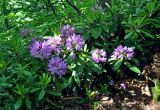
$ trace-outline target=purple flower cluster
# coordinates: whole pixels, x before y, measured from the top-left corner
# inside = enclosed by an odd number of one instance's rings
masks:
[[[78,51],[83,47],[84,43],[84,41],[80,35],[73,34],[73,35],[68,37],[66,40],[66,46],[67,50],[71,51],[75,50],[74,49]]]
[[[59,57],[52,57],[50,61],[49,60],[48,69],[51,73],[52,74],[56,74],[60,76],[61,78],[61,76],[66,74],[67,64]]]
[[[61,58],[57,56],[57,55],[63,54],[63,52],[67,52],[62,50],[68,50],[68,51],[73,59],[77,58],[76,57],[75,51],[80,51],[84,44],[85,43],[83,39],[80,35],[76,35],[74,27],[71,26],[67,24],[68,25],[64,25],[60,30],[61,32],[61,36],[44,38],[41,40],[34,39],[31,44],[30,47],[30,54],[35,57],[38,58],[42,59],[46,59],[51,58],[52,59],[49,62],[48,66],[48,70],[53,74],[58,74],[60,76],[64,75],[66,73],[67,65]],[[52,58],[50,57],[54,51],[54,55],[56,55],[56,57],[55,56],[53,57]]]
[[[49,44],[45,41],[42,41],[34,40],[31,45],[30,48],[30,54],[35,57],[38,58],[44,59],[45,58],[49,58],[50,54],[51,56],[51,52],[52,50],[50,45],[47,45]]]
[[[113,60],[122,59],[123,60],[124,59],[128,59],[129,60],[134,57],[134,52],[133,48],[130,48],[126,46],[119,45],[113,52],[113,55],[112,53],[111,57]]]
[[[30,54],[35,57],[37,58],[46,59],[44,58],[49,58],[49,57],[53,51],[54,52],[57,54],[59,54],[61,51],[61,47],[63,44],[61,42],[61,38],[59,37],[49,37],[49,38],[41,40],[42,41],[39,41],[35,39],[34,38],[34,42],[33,40],[32,43],[30,47]]]
[[[65,45],[67,49],[67,50],[72,51],[76,50],[77,51],[78,51],[83,47],[84,43],[84,41],[80,35],[76,35],[74,27],[70,26],[72,25],[66,24],[68,25],[65,25],[60,29],[61,33],[61,38],[65,39],[65,43],[67,43]]]
[[[64,38],[65,38],[74,34],[75,34],[75,30],[74,27],[70,26],[72,25],[66,24],[68,25],[65,25],[60,29],[61,33],[61,37]]]
[[[93,61],[95,61],[97,63],[101,62],[105,62],[107,58],[106,57],[106,53],[102,48],[101,50],[97,49],[93,51],[92,52],[92,57]]]
[[[50,45],[52,49],[55,53],[60,54],[62,49],[61,47],[63,46],[62,40],[61,37],[49,37],[47,40],[48,45]]]

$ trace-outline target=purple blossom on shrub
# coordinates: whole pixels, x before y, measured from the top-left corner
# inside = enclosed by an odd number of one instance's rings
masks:
[[[71,51],[75,49],[75,50],[80,51],[80,50],[83,46],[84,45],[84,41],[80,35],[73,34],[73,35],[67,38],[66,41],[66,46],[67,50]]]
[[[121,83],[120,86],[121,89],[126,89],[127,88],[127,84],[125,83]]]
[[[61,38],[62,37],[49,37],[46,42],[48,43],[48,46],[49,44],[54,52],[59,54],[59,52],[60,54],[62,49],[61,48],[63,44]]]
[[[47,58],[51,55],[51,51],[52,51],[50,44],[49,46],[48,43],[45,41],[41,41],[36,40],[32,41],[32,43],[30,47],[30,54],[35,57],[37,58],[41,58],[42,59]]]
[[[34,30],[30,29],[22,29],[20,32],[20,36],[23,37],[27,36],[29,34]]]
[[[67,64],[59,57],[52,57],[50,61],[49,60],[48,69],[51,73],[52,74],[56,74],[60,76],[61,78],[61,76],[66,74]]]
[[[115,50],[114,48],[113,55],[112,53],[111,57],[113,60],[122,59],[128,59],[129,60],[134,57],[134,52],[133,48],[130,48],[126,46],[119,45]]]
[[[95,61],[97,63],[101,62],[105,62],[107,58],[106,57],[106,53],[102,48],[101,50],[97,49],[95,50],[93,50],[91,54],[92,54],[92,58],[94,62]]]
[[[61,33],[61,37],[63,38],[73,35],[75,32],[74,26],[73,28],[72,26],[68,24],[66,25],[65,25],[60,29]]]

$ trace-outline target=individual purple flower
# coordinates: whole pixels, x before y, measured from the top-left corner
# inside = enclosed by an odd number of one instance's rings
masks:
[[[73,28],[71,25],[67,24],[65,25],[60,29],[61,33],[61,37],[64,38],[65,38],[74,34],[75,32],[74,26]]]
[[[126,89],[127,88],[127,84],[125,83],[121,83],[120,86],[121,89]]]
[[[30,47],[30,54],[35,57],[38,58],[44,59],[45,58],[49,58],[50,54],[51,56],[51,52],[52,50],[50,45],[47,45],[49,44],[45,41],[41,41],[35,40],[33,41],[32,42],[32,43]]]
[[[122,59],[123,60],[124,59],[128,59],[129,60],[134,57],[134,52],[133,48],[130,48],[126,46],[119,45],[115,50],[114,48],[113,55],[112,53],[111,57],[113,60]]]
[[[32,32],[34,31],[31,29],[22,29],[20,32],[20,36],[23,37],[25,37]]]
[[[106,53],[103,49],[99,50],[101,49],[95,49],[97,50],[93,50],[91,54],[93,55],[91,55],[94,62],[95,61],[97,63],[101,62],[105,62],[107,58],[106,57]]]
[[[59,57],[52,57],[50,61],[49,60],[48,69],[51,73],[52,74],[56,74],[60,76],[61,78],[61,76],[66,74],[67,64]]]
[[[46,41],[48,44],[48,46],[49,44],[54,52],[59,54],[59,52],[60,54],[62,49],[61,48],[63,45],[61,38],[62,37],[49,37],[49,39],[48,37]]]
[[[83,38],[79,35],[73,34],[73,35],[67,38],[66,41],[66,46],[67,50],[72,51],[75,49],[75,50],[80,51],[80,49],[84,46],[84,42]]]

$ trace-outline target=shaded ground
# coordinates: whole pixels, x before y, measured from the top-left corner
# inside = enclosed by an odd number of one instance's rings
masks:
[[[152,97],[151,92],[148,86],[148,82],[144,81],[135,80],[129,79],[131,80],[126,80],[126,82],[125,82],[128,86],[127,85],[126,89],[118,89],[118,86],[113,88],[114,89],[111,94],[112,95],[107,96],[103,96],[101,100],[100,101],[99,105],[97,106],[96,110],[160,110],[160,103],[152,101]],[[65,100],[64,107],[65,110],[93,110],[93,108],[92,108],[86,104],[79,104],[79,101],[82,99],[78,97],[77,98],[71,97],[69,98],[63,99]]]
[[[133,100],[131,101],[121,101],[119,100],[115,101],[116,98],[111,99],[111,98],[106,97],[104,98],[103,99],[102,104],[99,105],[96,110],[160,110],[160,103],[151,101],[146,101],[148,102],[142,101]]]
[[[144,81],[129,80],[132,82],[125,82],[129,84],[127,88],[124,90],[118,90],[120,91],[115,94],[110,95],[112,96],[104,96],[101,100],[101,105],[100,103],[96,110],[160,110],[160,103],[157,102],[153,102],[152,99],[151,92],[149,88],[147,83]]]
[[[102,96],[102,97],[99,104],[98,105],[95,109],[98,110],[160,110],[160,102],[153,102],[152,97],[151,91],[149,87],[148,86],[148,82],[146,81],[142,81],[133,79],[129,79],[121,82],[125,82],[127,86],[125,89],[123,88],[120,89],[118,86],[114,86],[112,89],[112,93],[108,96]],[[65,102],[64,103],[64,109],[67,110],[93,110],[93,108],[87,104],[79,104],[79,101],[83,98],[77,97],[70,97],[68,98],[64,98]]]

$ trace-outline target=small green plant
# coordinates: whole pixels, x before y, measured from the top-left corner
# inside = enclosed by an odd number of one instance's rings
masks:
[[[156,86],[152,87],[153,100],[158,101],[160,101],[160,80],[156,79],[154,80],[153,81],[155,85]]]

